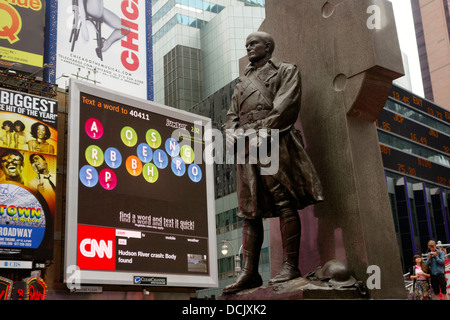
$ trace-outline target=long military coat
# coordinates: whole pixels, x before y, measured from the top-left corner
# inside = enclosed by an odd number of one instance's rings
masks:
[[[272,58],[264,66],[256,69],[250,64],[246,69],[235,88],[227,117],[226,129],[235,129],[242,128],[244,132],[250,129],[267,129],[270,135],[270,129],[279,129],[279,164],[278,171],[271,176],[277,180],[288,190],[290,198],[295,208],[300,209],[323,200],[322,187],[314,167],[304,149],[301,134],[294,126],[300,112],[301,86],[301,80],[299,72],[295,65],[284,63]],[[261,178],[260,172],[263,165],[259,162],[255,164],[248,163],[248,155],[244,164],[237,163],[237,187],[239,207],[238,215],[243,218],[251,219],[257,217],[272,217],[277,216],[273,201],[270,201],[271,197]]]

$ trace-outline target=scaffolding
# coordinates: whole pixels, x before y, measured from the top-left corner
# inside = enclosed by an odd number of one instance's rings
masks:
[[[39,80],[39,79],[31,74],[29,75],[17,73],[16,71],[8,69],[0,69],[0,87],[7,89],[23,92],[40,96],[50,98],[56,98],[57,94],[57,85]]]

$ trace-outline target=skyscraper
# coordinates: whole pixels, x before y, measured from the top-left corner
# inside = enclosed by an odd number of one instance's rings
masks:
[[[264,0],[155,0],[153,4],[153,21],[154,95],[155,101],[174,107],[186,110],[224,86],[239,76],[238,60],[245,55],[245,39],[248,34],[257,30],[265,17]]]
[[[411,0],[412,7],[417,39],[425,96],[428,99],[445,108],[450,110],[450,12],[450,0],[436,0],[432,1],[424,0]]]

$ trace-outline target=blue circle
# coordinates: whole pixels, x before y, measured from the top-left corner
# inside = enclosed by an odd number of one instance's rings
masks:
[[[185,174],[186,170],[186,166],[183,160],[179,157],[175,157],[174,159],[173,157],[171,164],[171,168],[173,172],[176,176],[182,176]]]
[[[169,160],[167,155],[163,150],[159,149],[158,149],[154,151],[153,156],[153,161],[157,168],[159,169],[163,169],[167,167]]]
[[[177,157],[179,154],[180,150],[180,146],[177,140],[173,139],[174,138],[170,138],[166,140],[165,145],[165,149],[169,156],[173,157]]]
[[[119,168],[122,162],[122,158],[121,154],[119,150],[113,147],[111,147],[107,149],[104,154],[105,161],[110,168],[114,169]]]
[[[188,173],[189,177],[192,181],[197,183],[198,182],[202,179],[202,172],[200,168],[197,164],[194,163],[190,165],[188,169]]]
[[[152,159],[153,155],[153,151],[150,146],[146,143],[141,143],[137,148],[137,154],[140,160],[144,163],[149,163]]]
[[[94,187],[98,182],[98,174],[97,170],[93,167],[89,165],[86,165],[81,168],[79,173],[80,181],[87,187]]]

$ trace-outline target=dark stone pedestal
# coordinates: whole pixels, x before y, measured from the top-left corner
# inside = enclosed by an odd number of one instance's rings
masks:
[[[271,286],[263,286],[256,288],[242,291],[235,294],[223,294],[218,298],[221,300],[291,300],[326,299],[365,299],[355,287],[347,288],[335,289],[322,282],[312,281],[301,277],[287,282]]]

